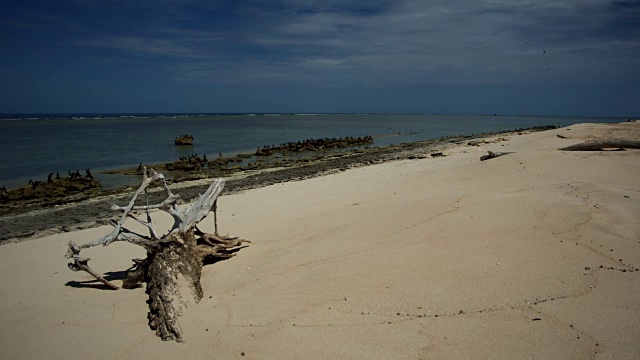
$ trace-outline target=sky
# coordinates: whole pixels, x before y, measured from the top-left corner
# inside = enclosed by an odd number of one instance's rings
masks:
[[[352,113],[495,114],[569,116],[640,116],[640,0],[342,0],[213,0],[209,1],[189,0],[67,0],[45,1],[15,0],[0,3],[0,113],[135,113],[139,112],[222,113],[227,112],[294,113],[299,112]]]

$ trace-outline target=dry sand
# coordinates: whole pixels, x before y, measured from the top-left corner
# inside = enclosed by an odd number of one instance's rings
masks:
[[[467,358],[508,359],[640,359],[640,261],[640,150],[617,152],[562,152],[555,149],[595,137],[640,138],[640,122],[611,125],[583,124],[564,129],[513,136],[506,142],[449,149],[445,158],[398,161],[364,167],[307,180],[274,185],[220,198],[220,230],[254,241],[234,258],[203,268],[204,299],[187,310],[181,320],[186,343],[162,342],[147,325],[144,289],[107,291],[85,274],[68,271],[64,257],[67,241],[87,242],[111,231],[106,226],[0,246],[0,359],[211,359],[215,358],[316,359],[458,359]],[[145,255],[141,249],[117,242],[108,247],[85,250],[93,268],[117,278],[131,263],[129,259]],[[478,158],[488,150],[515,152],[483,163]],[[170,219],[157,213],[158,222],[165,225]],[[205,229],[212,231],[212,220],[206,219]]]

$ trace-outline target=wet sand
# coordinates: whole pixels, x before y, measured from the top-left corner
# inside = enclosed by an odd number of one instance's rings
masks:
[[[344,168],[324,175],[227,194],[219,199],[219,230],[254,241],[236,257],[204,268],[202,281],[205,297],[186,311],[181,319],[185,340],[183,344],[160,341],[147,325],[144,289],[107,291],[85,274],[68,271],[64,257],[68,240],[84,243],[111,231],[105,226],[53,235],[0,246],[0,340],[1,358],[115,359],[225,358],[292,359],[302,358],[443,359],[475,358],[492,359],[631,359],[640,357],[640,271],[640,150],[581,152],[557,151],[560,147],[596,138],[640,139],[640,122],[609,125],[581,124],[557,130],[510,136],[506,141],[470,146],[454,144],[443,150],[447,156],[434,158],[418,152],[410,159],[391,159],[367,166]],[[128,244],[113,244],[108,247],[86,250],[94,268],[117,282],[133,257],[144,257],[144,251]],[[478,158],[488,150],[514,153],[482,162]],[[158,225],[171,222],[167,215],[156,213]],[[210,232],[214,224],[206,218],[203,228]]]

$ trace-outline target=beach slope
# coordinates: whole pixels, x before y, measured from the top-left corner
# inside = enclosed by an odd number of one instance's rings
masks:
[[[444,157],[397,161],[362,167],[301,181],[278,184],[219,198],[219,230],[254,241],[234,258],[203,268],[204,300],[186,310],[181,319],[186,343],[162,342],[147,325],[145,289],[109,291],[85,274],[68,271],[64,257],[68,240],[84,243],[110,232],[110,227],[101,227],[0,246],[0,358],[7,359],[63,358],[68,359],[170,359],[181,358],[332,359],[444,359],[477,358],[498,359],[631,359],[640,357],[640,221],[640,150],[583,152],[564,152],[556,149],[591,139],[616,138],[640,140],[640,123],[608,124],[582,124],[556,130],[509,136],[507,141],[449,148]],[[145,257],[141,248],[117,243],[105,248],[86,249],[93,268],[119,284],[133,257]],[[483,162],[478,159],[488,151],[513,153]],[[172,221],[160,212],[155,216],[160,225]],[[213,231],[213,220],[205,219],[203,230]]]

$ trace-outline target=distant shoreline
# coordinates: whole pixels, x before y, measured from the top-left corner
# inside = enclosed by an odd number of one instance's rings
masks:
[[[627,115],[619,116],[558,115],[514,114],[480,114],[436,113],[397,113],[391,112],[355,113],[351,112],[317,113],[262,112],[222,113],[197,112],[193,113],[155,113],[135,112],[133,113],[0,113],[0,120],[14,117],[27,119],[28,118],[48,118],[53,117],[60,118],[83,117],[133,117],[156,116],[231,116],[235,115],[244,116],[274,116],[281,115],[285,116],[290,115],[305,116],[328,115],[360,115],[364,116],[369,115],[399,115],[440,116],[483,116],[492,117],[496,116],[501,117],[538,117],[561,118],[617,118],[621,119],[637,117]]]

